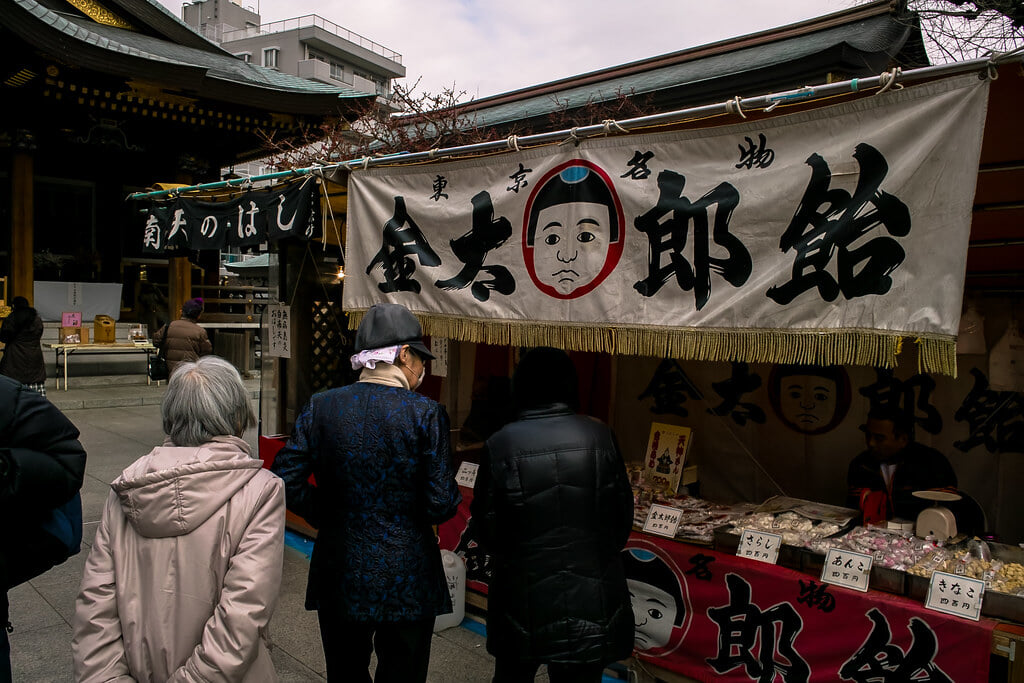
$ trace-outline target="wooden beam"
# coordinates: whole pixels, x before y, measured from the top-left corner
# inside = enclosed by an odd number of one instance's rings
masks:
[[[10,249],[11,265],[10,297],[23,296],[29,301],[30,305],[34,304],[33,290],[34,274],[33,256],[34,236],[34,197],[33,190],[34,160],[30,150],[14,151],[12,162],[11,183],[11,200],[12,228]]]

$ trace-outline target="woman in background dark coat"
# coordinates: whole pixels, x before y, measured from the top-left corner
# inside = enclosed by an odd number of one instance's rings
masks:
[[[596,419],[576,414],[578,395],[576,372],[569,357],[561,350],[543,347],[527,352],[514,374],[513,391],[519,411],[518,418],[488,439],[480,466],[471,508],[473,518],[480,523],[480,542],[492,556],[493,573],[489,588],[487,650],[496,657],[494,683],[532,681],[540,664],[546,664],[550,681],[600,681],[605,664],[630,656],[633,645],[633,614],[620,554],[633,524],[633,498],[625,467],[610,428]]]
[[[0,360],[0,374],[7,375],[45,396],[45,387],[46,375],[44,359],[40,342],[43,332],[43,323],[36,310],[30,306],[26,298],[19,296],[13,298],[11,302],[13,310],[0,327],[0,341],[5,344],[3,356]]]
[[[182,318],[168,323],[153,334],[153,344],[159,348],[165,344],[164,353],[170,374],[173,374],[177,367],[186,362],[195,362],[198,358],[212,353],[213,348],[205,329],[197,324],[204,307],[201,297],[188,300],[182,307]]]

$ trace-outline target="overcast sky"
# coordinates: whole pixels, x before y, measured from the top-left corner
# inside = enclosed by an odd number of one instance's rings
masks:
[[[408,76],[401,82],[408,87],[421,76],[419,91],[435,93],[453,85],[469,97],[478,98],[772,28],[860,5],[856,0],[718,0],[710,3],[693,0],[593,0],[587,3],[565,0],[303,0],[241,0],[241,4],[260,12],[263,24],[313,13],[401,54]],[[180,18],[181,0],[159,0]]]

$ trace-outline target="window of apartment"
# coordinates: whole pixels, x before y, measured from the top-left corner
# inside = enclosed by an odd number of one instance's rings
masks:
[[[252,59],[252,54],[248,52],[238,53],[234,56],[241,58],[245,63],[251,63]]]
[[[330,77],[337,80],[344,80],[344,66],[336,62],[330,61]]]
[[[268,48],[263,50],[263,66],[276,69],[279,65],[279,56],[280,50],[277,48]]]

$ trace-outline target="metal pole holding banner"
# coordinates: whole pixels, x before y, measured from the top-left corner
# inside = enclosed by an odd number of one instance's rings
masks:
[[[537,145],[572,140],[580,140],[596,135],[606,135],[612,132],[629,133],[630,129],[684,122],[690,119],[721,114],[737,113],[742,116],[744,111],[759,110],[770,112],[781,104],[810,101],[880,87],[882,92],[900,83],[984,70],[993,70],[1001,63],[1024,60],[1024,54],[1017,50],[1011,53],[962,62],[918,68],[903,72],[897,69],[874,76],[814,86],[805,86],[797,89],[747,98],[737,97],[723,102],[617,121],[611,120],[596,124],[544,133],[509,137],[504,139],[413,153],[403,153],[355,159],[327,165],[323,165],[157,191],[132,193],[127,200],[158,199],[190,192],[196,192],[248,185],[254,182],[304,176],[313,173],[325,173],[340,169],[350,170],[374,166],[435,160],[444,158],[505,150],[518,150],[520,145]]]

